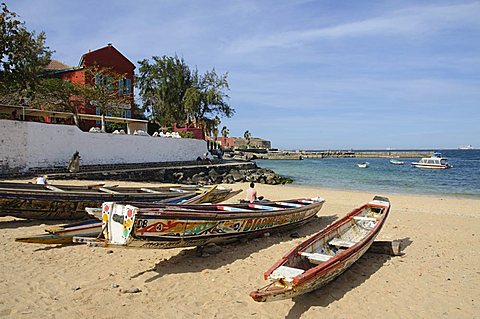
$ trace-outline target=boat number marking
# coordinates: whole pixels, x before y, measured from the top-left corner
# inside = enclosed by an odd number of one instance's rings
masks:
[[[143,228],[147,227],[148,223],[148,220],[146,219],[138,219],[137,222],[137,227],[139,228]]]

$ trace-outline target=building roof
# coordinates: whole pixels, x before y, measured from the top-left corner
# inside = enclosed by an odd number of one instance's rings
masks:
[[[72,68],[64,63],[57,60],[52,59],[45,69],[48,70],[64,70]]]
[[[89,55],[93,55],[99,51],[106,50],[112,50],[112,49],[117,52],[120,56],[122,56],[125,60],[126,61],[132,65],[135,70],[135,65],[127,58],[117,49],[110,43],[106,46],[98,49],[92,50],[82,55],[81,59],[79,63],[79,66],[83,66],[85,58],[89,56]]]

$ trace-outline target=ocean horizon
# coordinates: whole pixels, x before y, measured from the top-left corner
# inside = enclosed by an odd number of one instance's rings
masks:
[[[447,169],[425,169],[413,167],[410,163],[420,158],[394,158],[405,161],[405,165],[390,165],[390,158],[319,158],[299,160],[256,160],[258,166],[274,170],[277,174],[294,179],[292,185],[307,186],[354,191],[361,191],[424,195],[458,197],[480,199],[480,150],[476,149],[472,150],[446,149],[440,150],[431,149],[442,153],[454,167]],[[359,168],[357,163],[369,161],[369,167],[365,169]],[[411,150],[395,150],[390,151],[426,151],[417,149]],[[387,151],[385,150],[362,150],[367,151]]]

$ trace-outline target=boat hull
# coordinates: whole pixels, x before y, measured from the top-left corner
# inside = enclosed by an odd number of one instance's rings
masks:
[[[206,209],[202,211],[202,206],[191,208],[186,206],[178,207],[168,207],[160,212],[150,212],[146,209],[112,203],[103,203],[104,213],[102,219],[104,223],[104,234],[105,240],[96,242],[101,246],[117,246],[133,248],[152,248],[163,249],[184,247],[201,246],[213,243],[223,243],[245,238],[259,237],[263,234],[295,228],[311,220],[322,207],[324,200],[320,198],[318,201],[307,206],[276,210],[248,212],[240,208],[241,204],[224,206],[232,211],[219,212]],[[83,242],[82,238],[74,241]],[[264,202],[263,207],[269,204]]]
[[[77,223],[60,226],[45,230],[49,233],[28,237],[16,238],[16,241],[28,243],[51,244],[72,244],[74,236],[85,237],[98,237],[102,232],[102,220],[98,220],[102,218],[102,212],[101,207],[97,213],[95,208],[88,207],[86,211],[90,211],[89,215],[90,217],[95,216],[95,219]],[[185,195],[165,201],[169,204],[176,204],[183,202],[190,204],[199,204],[207,201],[222,200],[225,198],[233,196],[242,190],[235,192],[222,191],[217,194],[215,191],[216,187],[212,187],[204,193],[193,196],[188,193]],[[138,204],[148,205],[151,207],[162,204],[144,203],[140,203]]]
[[[53,187],[53,189],[58,189],[58,191],[53,191],[49,189],[42,189],[43,185],[39,185],[25,184],[24,188],[19,183],[0,183],[0,217],[9,216],[28,219],[53,220],[71,220],[84,219],[89,217],[85,210],[86,207],[101,207],[102,203],[107,201],[126,202],[159,202],[176,199],[180,200],[185,196],[193,196],[197,195],[194,189],[188,187],[186,191],[180,188],[171,190],[167,189],[162,189],[156,192],[155,188],[150,189],[140,188],[103,188],[111,193],[98,191],[98,187],[94,188],[63,186]],[[191,203],[216,202],[235,195],[240,191],[234,192],[229,189],[215,189],[212,192],[204,191],[207,193],[201,201],[194,201]],[[52,187],[50,184],[44,187]],[[129,191],[122,193],[119,191]]]
[[[306,281],[300,285],[264,292],[252,292],[250,295],[256,302],[265,302],[276,301],[293,298],[300,295],[308,293],[323,287],[338,277],[359,259],[363,256],[363,255],[371,246],[376,236],[374,236],[368,243],[356,252],[347,258],[335,264],[329,269]]]
[[[446,169],[451,167],[448,165],[444,165],[426,164],[416,163],[412,163],[411,165],[418,168],[433,169]]]

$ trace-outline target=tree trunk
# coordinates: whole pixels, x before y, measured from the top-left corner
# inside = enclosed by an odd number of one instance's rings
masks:
[[[80,128],[79,117],[78,119],[78,114],[74,113],[73,114],[73,119],[76,126]]]

